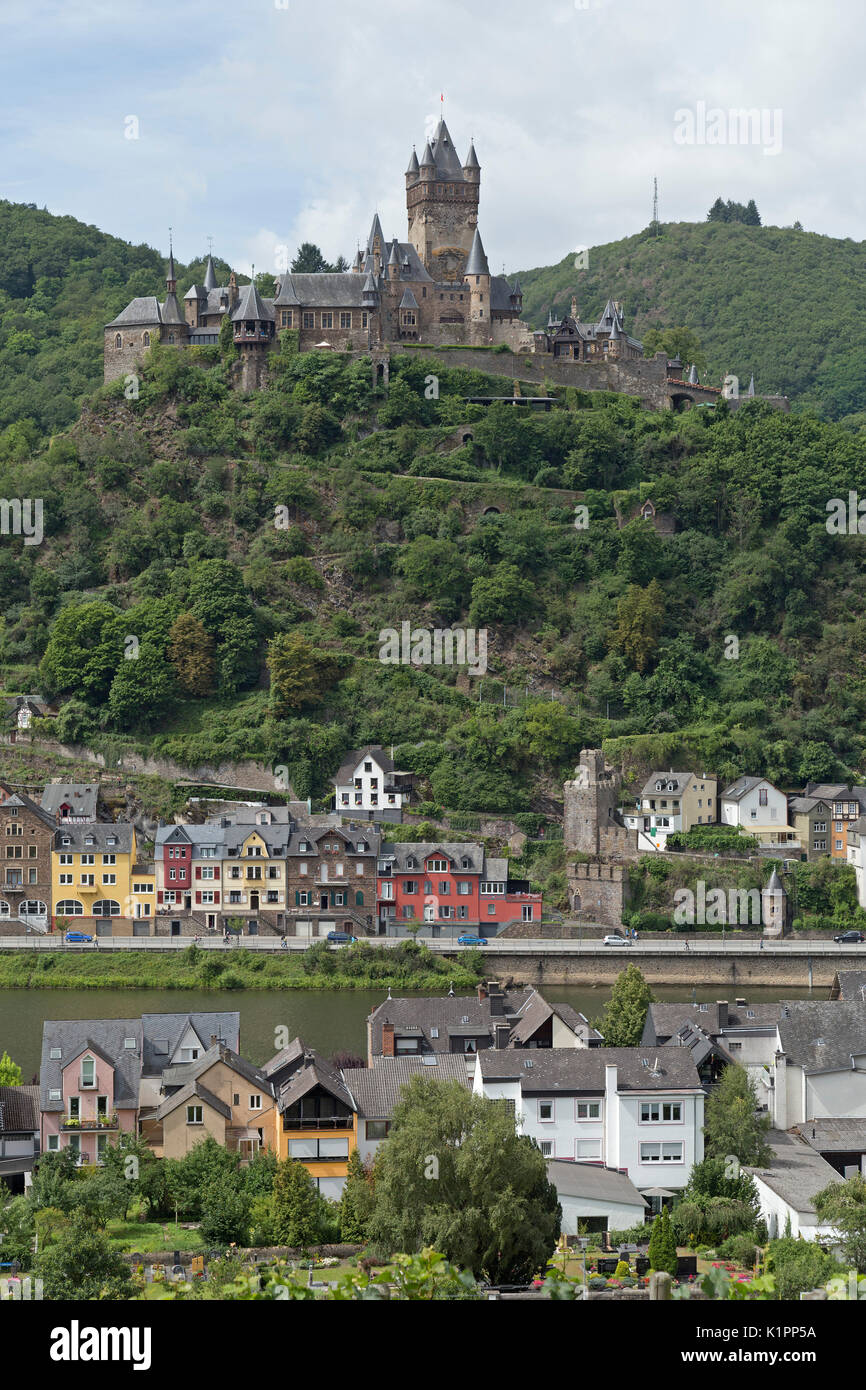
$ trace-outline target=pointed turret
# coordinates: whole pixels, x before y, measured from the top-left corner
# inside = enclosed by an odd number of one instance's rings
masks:
[[[391,246],[391,250],[388,262],[387,274],[389,280],[395,280],[399,278],[400,272],[400,259],[398,253],[398,243],[396,238]]]
[[[375,309],[378,301],[378,292],[376,282],[372,273],[368,273],[365,279],[362,289],[362,307],[370,309]]]
[[[253,280],[241,289],[238,303],[232,314],[232,321],[236,323],[247,322],[259,324],[265,324],[274,320],[274,314],[273,309],[266,305],[260,296]]]
[[[470,251],[465,268],[465,275],[490,275],[489,267],[479,231],[476,227]]]
[[[415,147],[413,146],[412,154],[406,172],[407,179],[412,179],[418,176],[419,170],[419,164]]]
[[[362,261],[360,247],[358,247],[351,268],[353,273],[360,273],[362,266]]]
[[[376,213],[373,220],[367,242],[367,253],[373,253],[376,240],[378,240],[380,247],[384,247],[384,237],[378,213]]]
[[[754,398],[755,394],[755,385],[754,376],[752,373],[750,380],[749,387],[747,393],[747,397]]]
[[[463,166],[464,173],[470,170],[480,170],[480,165],[475,151],[474,142],[472,142],[467,156]]]
[[[436,164],[429,140],[426,144],[424,154],[420,163],[419,169],[427,170],[428,172],[435,172]]]
[[[693,363],[690,368],[688,379],[689,384],[695,385],[699,385],[699,378],[696,365]]]
[[[204,288],[209,291],[213,289],[217,288],[217,279],[214,265],[212,255],[209,254],[204,279]]]
[[[463,170],[443,117],[437,127],[432,147],[432,151],[438,177],[452,181],[463,180]]]
[[[166,277],[167,294],[174,295],[176,291],[177,281],[172,244],[170,238],[170,254]]]

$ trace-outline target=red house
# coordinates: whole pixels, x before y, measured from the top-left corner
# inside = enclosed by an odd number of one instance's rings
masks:
[[[541,922],[543,894],[530,892],[528,881],[508,879],[508,861],[504,858],[486,858],[483,846],[475,842],[441,843],[394,843],[383,846],[378,873],[378,912],[379,934],[396,934],[410,922],[423,922],[423,933],[434,937],[469,932],[498,934],[504,926],[517,922]]]

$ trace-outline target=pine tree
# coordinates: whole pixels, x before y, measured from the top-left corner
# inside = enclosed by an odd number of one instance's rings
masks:
[[[167,655],[175,669],[179,685],[189,694],[204,696],[213,692],[215,679],[214,640],[206,630],[200,620],[190,613],[181,613],[175,620],[170,630]]]
[[[714,222],[724,222],[729,220],[728,212],[725,204],[721,197],[718,197],[707,214],[707,221]]]
[[[651,1270],[668,1272],[672,1277],[676,1276],[678,1259],[675,1239],[672,1232],[667,1208],[662,1208],[661,1212],[654,1222],[649,1242],[648,1255]]]
[[[273,1211],[274,1229],[280,1243],[292,1247],[303,1248],[315,1243],[319,1234],[319,1198],[315,1183],[306,1168],[298,1161],[289,1159],[279,1164],[274,1182]]]
[[[638,966],[630,964],[618,975],[602,1017],[593,1021],[593,1025],[602,1035],[605,1047],[633,1047],[639,1044],[643,1032],[648,1006],[655,999]]]

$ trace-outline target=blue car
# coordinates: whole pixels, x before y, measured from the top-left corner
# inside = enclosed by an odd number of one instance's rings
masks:
[[[340,931],[332,931],[327,934],[327,940],[332,943],[343,944],[352,944],[358,941],[354,935]]]
[[[488,944],[486,939],[482,937],[474,935],[465,934],[458,937],[458,944],[469,946],[478,946],[482,947]]]
[[[93,940],[92,936],[82,932],[68,931],[65,937],[66,942],[77,943],[89,943]]]

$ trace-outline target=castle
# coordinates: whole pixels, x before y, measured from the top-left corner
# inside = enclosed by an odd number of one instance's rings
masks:
[[[461,164],[443,118],[427,143],[420,163],[414,148],[405,177],[409,240],[385,239],[378,214],[374,218],[363,252],[359,248],[350,271],[339,273],[284,273],[277,278],[273,299],[261,296],[253,283],[239,288],[233,273],[227,286],[217,286],[212,257],[208,258],[204,284],[190,286],[180,307],[173,254],[169,258],[164,303],[153,296],[134,299],[105,329],[105,381],[131,372],[142,353],[156,342],[182,347],[217,344],[222,320],[229,314],[243,363],[242,382],[248,389],[263,383],[267,355],[283,329],[296,331],[300,351],[324,347],[345,351],[368,351],[399,341],[472,346],[501,344],[533,351],[533,333],[521,320],[522,297],[519,283],[491,273],[478,225],[481,170],[473,143]]]

